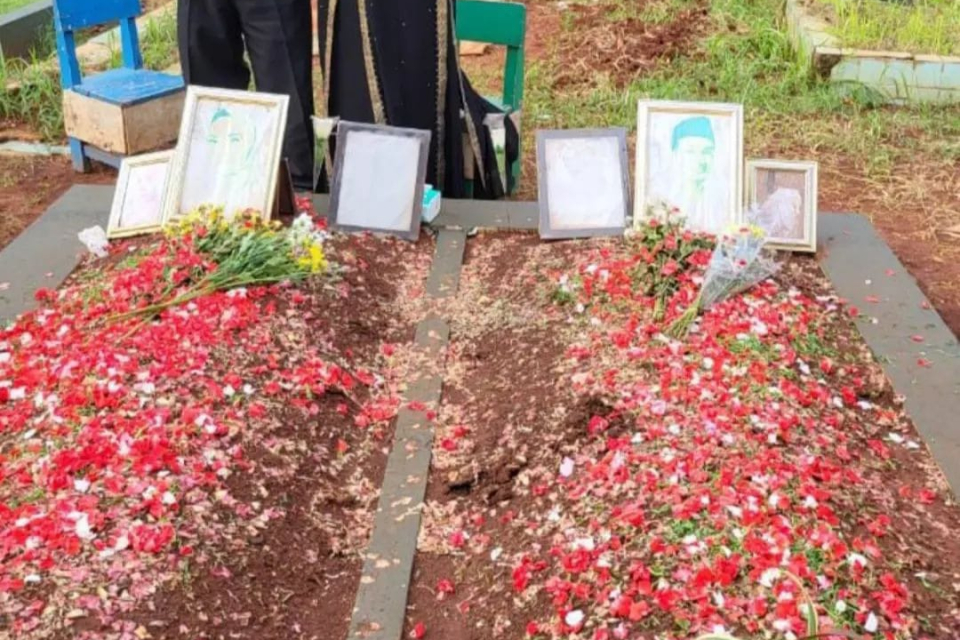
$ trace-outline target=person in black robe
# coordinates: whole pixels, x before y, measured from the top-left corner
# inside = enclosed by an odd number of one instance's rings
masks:
[[[290,95],[283,153],[289,162],[294,187],[304,190],[313,190],[313,137],[311,116],[314,112],[312,69],[312,13],[310,0],[178,0],[178,37],[182,72],[186,83],[219,88],[245,90],[249,88],[251,75],[244,58],[244,49],[248,53],[257,90],[269,93]]]
[[[319,55],[324,85],[316,108],[321,116],[338,117],[342,120],[412,128],[432,131],[427,181],[449,198],[464,198],[468,194],[468,182],[472,179],[472,197],[490,199],[503,197],[513,185],[503,184],[490,134],[484,123],[486,116],[500,111],[476,93],[460,69],[455,30],[455,0],[318,0]],[[518,133],[510,118],[506,118],[506,180],[513,181],[509,167],[519,154]]]

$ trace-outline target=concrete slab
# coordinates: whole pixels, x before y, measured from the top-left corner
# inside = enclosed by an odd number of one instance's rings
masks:
[[[364,555],[364,563],[348,637],[370,640],[400,640],[405,620],[408,593],[416,552],[421,516],[429,472],[435,428],[422,412],[405,407],[398,414],[393,447],[388,460],[370,542]],[[408,402],[421,402],[428,408],[439,408],[442,391],[442,372],[450,332],[447,322],[432,314],[419,323],[415,340],[416,347],[434,367],[420,371],[409,386],[404,399]],[[432,298],[446,298],[456,294],[466,241],[466,233],[461,230],[440,230],[433,262],[426,286],[427,295]]]
[[[405,408],[398,413],[393,448],[388,460],[370,542],[364,554],[364,564],[348,637],[372,640],[400,640],[404,624],[408,591],[415,557],[422,509],[428,478],[435,430],[423,412]],[[430,317],[419,323],[415,344],[432,362],[441,362],[449,337],[449,326],[438,317]],[[425,372],[412,381],[405,396],[407,402],[420,402],[431,408],[439,407],[443,381],[439,373]]]
[[[79,232],[96,224],[106,228],[113,197],[113,187],[78,185],[70,188],[54,205],[0,252],[0,282],[8,282],[10,287],[0,293],[0,323],[12,321],[20,314],[35,306],[34,293],[40,287],[55,288],[61,284],[77,265],[86,249],[78,239]]]
[[[911,276],[864,216],[846,214],[821,214],[818,221],[818,231],[821,265],[840,296],[847,299],[861,311],[856,323],[867,344],[882,364],[897,393],[906,398],[906,409],[956,495],[960,495],[960,343],[927,300]],[[915,342],[912,336],[922,336],[923,342]],[[867,296],[880,301],[876,303],[867,302]]]
[[[452,297],[457,292],[467,237],[464,230],[442,229],[438,235],[435,256],[426,286],[427,295],[436,298]]]

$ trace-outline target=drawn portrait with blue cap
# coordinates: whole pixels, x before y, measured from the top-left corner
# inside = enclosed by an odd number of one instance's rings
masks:
[[[686,220],[686,227],[693,230],[720,234],[735,218],[735,211],[731,210],[731,198],[737,178],[736,169],[730,151],[738,147],[732,118],[671,110],[655,111],[651,109],[648,122],[647,181],[646,200],[648,204],[664,203],[679,210]]]

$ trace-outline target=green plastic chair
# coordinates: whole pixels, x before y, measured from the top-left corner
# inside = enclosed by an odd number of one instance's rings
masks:
[[[471,41],[507,47],[502,96],[486,97],[489,101],[509,114],[521,112],[524,87],[524,47],[526,28],[526,8],[522,4],[489,0],[457,0],[456,34],[459,41]],[[519,156],[510,168],[516,187],[519,183],[521,168]]]

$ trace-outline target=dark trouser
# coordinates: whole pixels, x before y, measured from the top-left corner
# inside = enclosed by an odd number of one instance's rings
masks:
[[[245,43],[253,69],[257,90],[270,93],[290,95],[290,103],[283,153],[289,160],[294,183],[298,188],[312,190],[313,162],[313,138],[311,117],[314,113],[312,78],[312,21],[310,0],[178,0],[178,32],[182,72],[186,83],[228,89],[248,89],[251,76],[243,57]]]

